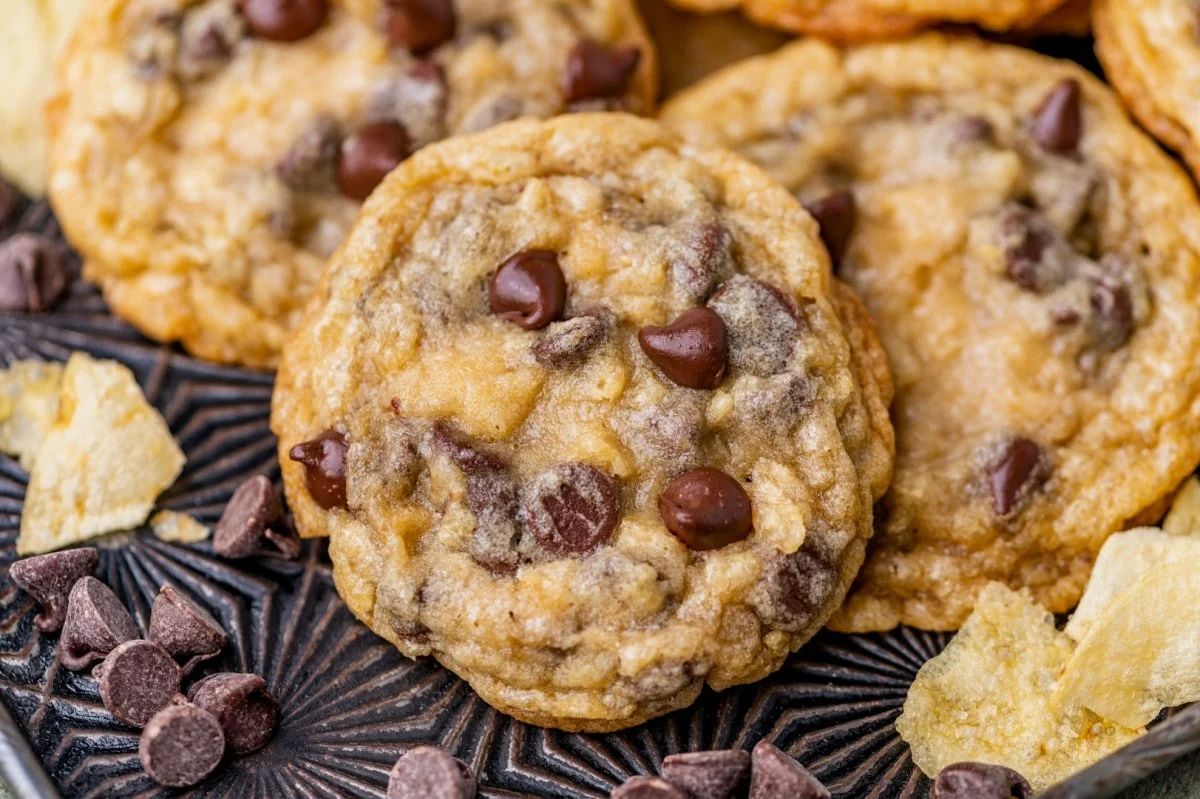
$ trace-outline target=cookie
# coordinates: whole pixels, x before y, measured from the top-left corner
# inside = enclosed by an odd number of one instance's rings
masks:
[[[63,58],[60,90],[49,107],[53,163],[50,193],[67,233],[86,260],[86,273],[102,286],[112,310],[158,341],[180,341],[196,355],[213,360],[271,367],[328,257],[342,239],[366,195],[391,166],[431,141],[523,115],[550,115],[564,110],[622,108],[645,113],[653,100],[655,59],[631,0],[590,0],[566,5],[548,0],[505,0],[501,2],[429,0],[312,0],[283,4],[269,0],[102,0],[92,4]]]
[[[858,584],[833,626],[852,631],[883,630],[901,623],[935,629],[954,629],[966,618],[977,593],[989,579],[1032,590],[1039,603],[1058,613],[1075,605],[1101,543],[1168,495],[1200,459],[1200,377],[1195,368],[1200,342],[1200,208],[1187,177],[1132,125],[1109,90],[1075,66],[1011,47],[929,34],[904,43],[844,49],[809,41],[726,70],[668,103],[661,119],[698,147],[726,146],[763,166],[821,217],[828,241],[845,235],[838,274],[857,289],[878,324],[896,384],[893,418],[897,439],[895,478]]]
[[[338,590],[356,616],[411,657],[433,654],[502,711],[534,723],[575,731],[623,728],[693,702],[705,682],[717,688],[761,679],[819,628],[850,584],[871,531],[872,506],[890,477],[891,437],[885,405],[891,391],[880,347],[854,295],[832,279],[813,224],[796,201],[753,166],[730,154],[686,148],[655,123],[618,113],[519,122],[431,147],[409,159],[382,184],[330,266],[311,312],[284,352],[272,409],[290,509],[303,536],[328,535]]]

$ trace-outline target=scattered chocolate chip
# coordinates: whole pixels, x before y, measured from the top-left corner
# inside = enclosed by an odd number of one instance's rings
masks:
[[[390,772],[386,797],[390,799],[473,799],[477,791],[477,783],[466,764],[434,746],[419,746],[410,750],[400,757]]]
[[[831,595],[837,587],[837,570],[814,552],[803,548],[791,554],[778,553],[769,557],[764,565],[763,577],[753,591],[752,598],[755,610],[764,623],[776,629],[797,633],[808,628],[818,612],[827,607]]]
[[[261,556],[274,556],[293,559],[301,552],[300,542],[284,520],[278,493],[269,478],[257,474],[240,485],[226,506],[214,530],[213,549],[220,556],[233,559]],[[290,457],[306,465],[306,478],[310,494],[323,508],[346,507],[345,492],[345,438],[335,432],[329,437],[324,436],[293,448]]]
[[[98,550],[88,547],[48,553],[19,560],[10,567],[9,574],[14,583],[40,603],[42,610],[34,617],[34,623],[38,630],[45,633],[57,632],[62,628],[68,607],[68,594],[79,579],[94,572],[98,563]]]
[[[241,10],[252,33],[259,38],[283,42],[293,42],[307,37],[315,32],[323,25],[328,14],[328,0],[238,0]]]
[[[268,691],[264,680],[259,675],[229,672],[214,674],[195,683],[188,693],[189,702],[212,714],[219,721],[228,749],[235,754],[245,754],[259,749],[271,739],[278,720],[278,704]]]
[[[345,459],[348,441],[343,433],[330,428],[314,439],[295,445],[289,452],[290,459],[302,463],[305,467],[307,489],[314,501],[324,509],[347,508],[346,497],[346,478]]]
[[[1091,318],[1094,341],[1098,348],[1104,351],[1113,351],[1125,345],[1132,334],[1134,321],[1132,300],[1127,286],[1110,278],[1104,277],[1092,281],[1089,292],[1089,305],[1092,312]]]
[[[692,306],[704,302],[718,282],[733,272],[731,248],[732,236],[724,225],[714,222],[706,222],[701,224],[692,224],[684,235],[673,241],[668,254],[669,262],[669,274],[676,293],[684,305]]]
[[[1014,770],[998,765],[968,762],[951,764],[940,771],[933,784],[931,799],[1028,799],[1033,796],[1033,791],[1027,780]]]
[[[757,744],[752,751],[752,770],[749,794],[749,799],[830,799],[831,795],[824,785],[795,760],[773,745],[764,741]]]
[[[561,318],[566,303],[567,285],[555,251],[534,249],[520,252],[512,256],[500,265],[488,284],[488,301],[492,313],[527,330],[538,330]]]
[[[0,243],[0,310],[37,312],[46,310],[62,293],[68,282],[68,254],[64,247],[47,237],[34,233],[18,233]]]
[[[445,137],[446,130],[446,116],[448,101],[448,89],[443,71],[439,65],[431,61],[419,61],[406,73],[389,79],[374,90],[368,102],[368,117],[370,121],[399,121],[409,135],[415,149]]]
[[[791,299],[772,286],[739,274],[723,284],[707,303],[708,307],[720,315],[726,326],[728,337],[728,366],[759,376],[768,376],[783,371],[791,360],[793,350],[800,333],[799,313]]]
[[[638,331],[638,342],[649,359],[656,364],[666,377],[676,384],[687,388],[709,390],[719,386],[725,374],[727,343],[725,323],[715,311],[705,307],[688,309],[672,322],[664,326],[645,326]]]
[[[163,585],[152,606],[148,635],[149,639],[159,644],[181,664],[182,676],[187,676],[201,663],[217,656],[227,643],[227,636],[215,619],[206,611],[178,592],[173,586]]]
[[[1013,205],[1005,209],[999,223],[999,232],[1006,263],[1006,272],[1009,278],[1020,287],[1041,293],[1049,290],[1062,280],[1057,260],[1044,257],[1058,238],[1056,232],[1043,217],[1028,208],[1018,205]]]
[[[628,780],[610,793],[610,799],[688,799],[686,794],[662,778],[650,776],[637,776]]]
[[[738,799],[746,794],[749,782],[751,767],[751,755],[743,750],[717,750],[670,755],[664,759],[660,771],[663,778],[684,792],[689,799]]]
[[[433,438],[439,449],[449,457],[467,474],[505,470],[509,463],[499,455],[479,449],[463,434],[444,422],[436,422],[432,429]]]
[[[611,311],[602,308],[586,312],[571,319],[553,323],[546,329],[533,346],[532,353],[536,361],[544,366],[552,368],[565,368],[579,364],[610,335],[616,324],[616,317]]]
[[[178,73],[184,80],[195,81],[212,75],[229,61],[235,48],[246,36],[246,23],[240,12],[236,0],[210,0],[189,10],[181,21],[178,66]]]
[[[540,546],[553,555],[565,557],[583,557],[607,543],[619,520],[619,507],[616,486],[611,476],[592,465],[580,463],[563,463],[545,470],[530,481],[522,492],[522,517]]]
[[[456,17],[451,0],[386,0],[383,23],[386,36],[392,45],[405,48],[418,55],[423,55],[455,37]]]
[[[99,682],[101,698],[105,706],[114,717],[125,723],[140,727],[146,724],[159,711],[170,704],[179,691],[181,676],[179,667],[166,649],[158,643],[145,640],[129,640],[115,647],[92,673]]]
[[[641,52],[637,47],[611,48],[590,39],[582,39],[574,46],[569,54],[564,77],[564,91],[568,103],[597,98],[611,98],[624,94],[641,60]]]
[[[832,267],[836,274],[856,221],[856,206],[853,194],[848,190],[839,190],[806,204],[805,207],[818,223],[820,236],[829,254]]]
[[[680,474],[669,483],[659,498],[659,512],[667,528],[693,550],[709,550],[716,549],[746,538],[752,530],[752,515],[750,499],[738,481],[721,471],[710,468],[698,468]]]
[[[224,756],[225,743],[220,724],[211,714],[190,704],[175,704],[160,710],[145,726],[139,742],[139,757],[147,774],[160,785],[171,787],[188,787],[196,784],[212,773]]]
[[[331,191],[337,187],[337,169],[341,148],[341,131],[338,122],[330,116],[319,116],[299,135],[275,167],[276,173],[282,182],[293,190],[318,192]]]
[[[131,615],[108,586],[93,577],[87,576],[77,580],[69,595],[67,611],[58,645],[59,658],[66,668],[76,671],[80,671],[103,659],[119,644],[139,637],[140,632]]]
[[[1082,135],[1081,94],[1080,84],[1075,79],[1065,79],[1054,86],[1048,93],[1035,112],[1032,131],[1035,141],[1044,149],[1055,154],[1066,155],[1076,152]]]
[[[993,507],[996,513],[1001,516],[1008,515],[1017,505],[1022,496],[1041,478],[1041,473],[1044,467],[1042,450],[1034,441],[1023,437],[1014,437],[1007,441],[999,455],[990,468],[989,477]]]
[[[337,183],[343,194],[349,198],[364,201],[386,176],[393,169],[410,155],[412,150],[410,137],[402,124],[392,121],[367,123],[354,132],[342,142],[340,159],[337,170]]]

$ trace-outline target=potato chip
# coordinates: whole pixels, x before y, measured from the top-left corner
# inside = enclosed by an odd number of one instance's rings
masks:
[[[57,416],[63,368],[59,363],[28,360],[15,362],[0,372],[0,451],[16,456],[26,472],[31,470],[35,457]]]
[[[1178,536],[1200,536],[1200,479],[1193,475],[1185,481],[1172,501],[1170,508],[1162,524],[1162,529],[1168,534]]]
[[[150,521],[151,530],[158,539],[170,543],[195,543],[208,539],[211,533],[209,528],[189,515],[168,510],[162,510],[153,515]]]
[[[1145,575],[1156,571],[1171,563],[1186,561],[1200,564],[1200,537],[1170,535],[1156,528],[1139,528],[1111,536],[1102,547],[1081,600],[1064,631],[1074,641],[1083,641],[1090,628],[1105,612],[1111,602]]]
[[[1093,622],[1067,665],[1062,682],[1063,701],[1078,703],[1109,719],[1132,727],[1148,724],[1162,709],[1200,700],[1200,581],[1195,562],[1179,561],[1160,566],[1140,578],[1109,603],[1100,618]]]
[[[85,354],[73,353],[63,372],[58,415],[34,460],[23,511],[17,547],[20,555],[46,552],[111,531],[128,529],[144,522],[160,492],[172,484],[182,468],[185,459],[161,416],[148,404],[130,370],[116,362],[95,360]]]
[[[911,687],[896,728],[911,748],[914,762],[930,777],[954,762],[975,761],[1007,766],[1023,774],[1039,790],[1074,773],[1137,737],[1141,731],[1115,725],[1079,706],[1057,702],[1059,677],[1072,654],[1072,641],[1055,628],[1053,617],[1028,597],[992,582],[980,593],[974,612],[942,653],[925,664]]]

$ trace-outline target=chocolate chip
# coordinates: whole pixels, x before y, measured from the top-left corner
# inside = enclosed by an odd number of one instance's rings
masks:
[[[394,46],[403,47],[418,55],[425,54],[453,38],[456,28],[456,18],[451,0],[386,0],[383,25],[387,38]]]
[[[58,645],[59,658],[66,668],[79,672],[101,660],[119,644],[139,637],[139,630],[131,615],[108,586],[89,575],[78,580],[69,594],[67,611]]]
[[[252,33],[259,38],[283,42],[293,42],[310,36],[323,25],[328,14],[328,0],[238,0],[241,10]]]
[[[158,643],[145,640],[129,640],[114,648],[92,674],[99,682],[101,698],[105,706],[114,717],[125,723],[140,727],[146,724],[159,711],[170,704],[179,691],[181,677],[179,667],[166,649]]]
[[[590,353],[608,337],[616,325],[616,316],[608,309],[596,309],[567,320],[553,323],[546,329],[533,346],[532,353],[536,361],[544,366],[552,368],[565,368],[577,365],[586,359]]]
[[[1014,510],[1023,496],[1041,479],[1045,467],[1042,449],[1032,440],[1022,437],[1014,437],[1007,441],[989,469],[989,479],[993,508],[998,515],[1005,516]]]
[[[800,332],[799,315],[794,303],[774,287],[740,274],[723,284],[708,302],[708,307],[718,313],[726,325],[728,337],[728,362],[730,367],[760,376],[768,376],[782,371],[787,367]]]
[[[564,91],[568,103],[597,98],[612,98],[625,93],[641,59],[641,52],[637,47],[611,48],[590,39],[583,39],[574,46],[569,54],[564,77]]]
[[[940,771],[933,784],[931,799],[1028,799],[1033,796],[1033,791],[1027,780],[1014,770],[998,765],[968,762],[951,764]]]
[[[330,428],[314,439],[295,445],[289,452],[289,458],[305,465],[306,485],[309,493],[317,504],[327,510],[338,508],[347,509],[345,459],[348,441],[343,433]]]
[[[692,549],[701,551],[716,549],[746,538],[752,530],[752,515],[750,499],[738,481],[721,471],[711,468],[698,468],[680,474],[669,483],[659,498],[659,512],[667,528]]]
[[[666,377],[676,384],[687,388],[711,390],[720,385],[726,370],[727,337],[725,323],[716,312],[704,306],[687,310],[672,322],[664,326],[645,326],[638,331],[638,342],[649,359],[656,364]]]
[[[68,254],[64,247],[47,237],[33,233],[19,233],[0,243],[0,310],[37,312],[45,310],[61,295],[68,282]]]
[[[192,9],[183,17],[180,29],[178,73],[184,80],[195,81],[213,74],[225,65],[231,57],[236,46],[246,36],[246,25],[235,0],[211,0]]]
[[[555,251],[533,249],[520,252],[512,256],[500,265],[488,284],[488,301],[492,313],[527,330],[541,329],[561,318],[565,305],[567,293],[566,281]]]
[[[194,684],[188,694],[189,701],[213,715],[219,721],[228,749],[235,754],[244,754],[257,750],[267,743],[272,736],[278,720],[278,704],[267,690],[265,681],[259,675],[229,672],[211,675]]]
[[[419,61],[405,74],[389,79],[374,90],[368,102],[368,117],[370,121],[381,121],[392,120],[400,122],[408,133],[415,149],[445,137],[446,132],[445,119],[448,102],[448,89],[442,68],[432,61]]]
[[[509,463],[499,455],[479,449],[463,434],[444,422],[436,422],[432,429],[433,438],[438,448],[448,456],[467,474],[505,470]]]
[[[278,493],[270,480],[262,475],[256,475],[240,485],[227,504],[214,530],[213,549],[219,556],[235,559],[260,556],[295,558],[301,550],[300,542],[283,519],[282,508]],[[345,507],[345,438],[334,432],[331,438],[322,437],[293,448],[290,454],[293,459],[305,464],[309,492],[322,507]]]
[[[349,198],[364,201],[391,171],[411,154],[412,149],[410,137],[404,127],[396,121],[367,123],[354,132],[342,142],[340,161],[337,170],[337,183],[343,194]]]
[[[477,783],[466,764],[434,746],[418,746],[408,751],[397,760],[390,773],[386,795],[387,799],[473,799],[477,791]]]
[[[749,784],[751,765],[750,753],[740,750],[717,750],[670,755],[664,759],[660,772],[662,777],[684,792],[689,799],[739,799],[744,796]]]
[[[9,574],[14,583],[40,603],[42,610],[35,616],[34,623],[38,630],[45,633],[57,632],[62,628],[68,607],[68,594],[79,579],[94,572],[98,563],[98,550],[89,547],[59,551],[27,558],[16,562],[10,567]]]
[[[955,121],[953,128],[954,138],[958,141],[966,143],[990,143],[994,141],[995,129],[990,120],[980,115],[967,115],[959,118]]]
[[[1048,93],[1035,112],[1032,131],[1035,141],[1048,152],[1063,155],[1076,153],[1082,134],[1081,96],[1081,85],[1074,79],[1065,79],[1054,86]]]
[[[580,463],[563,463],[547,469],[532,479],[522,492],[522,517],[538,543],[547,552],[559,557],[583,557],[607,543],[619,520],[619,509],[616,486],[611,476],[592,465]]]
[[[187,787],[197,784],[211,773],[223,759],[225,744],[220,724],[211,714],[190,704],[176,704],[159,711],[144,728],[139,743],[139,757],[146,772],[156,783],[168,787]]]
[[[854,196],[849,190],[839,190],[806,204],[805,207],[818,223],[820,236],[829,254],[833,270],[838,270],[856,220],[856,206]]]
[[[1005,211],[1000,222],[1000,234],[1006,262],[1006,273],[1013,282],[1025,289],[1042,292],[1048,290],[1057,280],[1057,276],[1048,275],[1049,270],[1044,268],[1043,257],[1053,242],[1055,233],[1046,221],[1029,209],[1021,206],[1012,206]]]
[[[773,745],[763,741],[755,746],[752,752],[752,770],[749,799],[830,799],[831,795],[824,785],[795,760]]]
[[[754,381],[744,381],[734,389],[734,414],[738,422],[757,436],[772,436],[785,435],[811,411],[816,395],[816,389],[811,378],[803,373],[787,372]]]
[[[1134,321],[1132,301],[1128,287],[1108,277],[1102,277],[1092,281],[1089,291],[1089,305],[1092,312],[1091,316],[1093,339],[1097,347],[1104,351],[1113,351],[1125,345],[1132,334]]]
[[[147,638],[161,645],[181,664],[183,676],[187,676],[201,663],[217,656],[227,643],[227,636],[210,614],[169,585],[163,585],[153,604]]]
[[[667,781],[658,777],[648,776],[635,776],[630,779],[610,793],[610,799],[687,799],[687,795]]]
[[[276,165],[275,172],[283,183],[293,190],[318,192],[333,191],[337,184],[337,169],[341,147],[341,130],[337,120],[329,116],[319,116],[299,135]]]
[[[732,236],[724,225],[714,222],[691,224],[684,234],[673,240],[668,254],[670,279],[683,305],[695,305],[705,301],[717,283],[733,272],[731,248]]]
[[[809,627],[819,611],[825,608],[837,585],[837,570],[814,552],[803,548],[793,553],[771,555],[764,564],[763,577],[752,593],[754,608],[763,622],[773,628],[789,632],[801,632]]]
[[[17,218],[25,203],[24,195],[12,183],[0,176],[0,232],[6,230]]]

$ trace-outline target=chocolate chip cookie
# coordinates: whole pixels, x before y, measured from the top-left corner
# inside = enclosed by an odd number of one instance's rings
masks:
[[[1200,208],[1187,177],[1131,124],[1110,91],[1077,67],[1014,48],[929,34],[906,43],[845,49],[810,41],[728,70],[676,98],[662,112],[666,124],[698,146],[726,146],[762,165],[811,208],[838,263],[839,274],[859,291],[878,324],[895,379],[896,475],[862,574],[835,626],[858,631],[886,629],[901,623],[940,629],[958,627],[987,580],[1031,588],[1041,605],[1060,613],[1074,606],[1104,538],[1155,506],[1200,460],[1200,374],[1196,369],[1200,338]]]
[[[705,682],[718,688],[762,678],[819,628],[850,585],[871,530],[872,506],[890,475],[889,375],[868,318],[852,293],[833,280],[814,225],[794,199],[753,166],[730,154],[687,149],[655,123],[622,114],[593,114],[514,122],[479,135],[438,143],[413,156],[385,180],[331,264],[309,315],[283,353],[272,413],[290,506],[302,535],[328,535],[338,590],[356,615],[409,656],[435,655],[496,707],[530,722],[576,730],[608,730],[629,726],[694,701]]]
[[[431,141],[525,115],[544,116],[568,110],[607,109],[650,110],[654,84],[654,56],[631,0],[498,0],[96,0],[64,54],[60,90],[50,107],[53,164],[50,190],[59,217],[115,312],[155,339],[179,342],[201,357],[270,367],[316,282],[322,263],[341,241],[364,198],[391,167]]]

